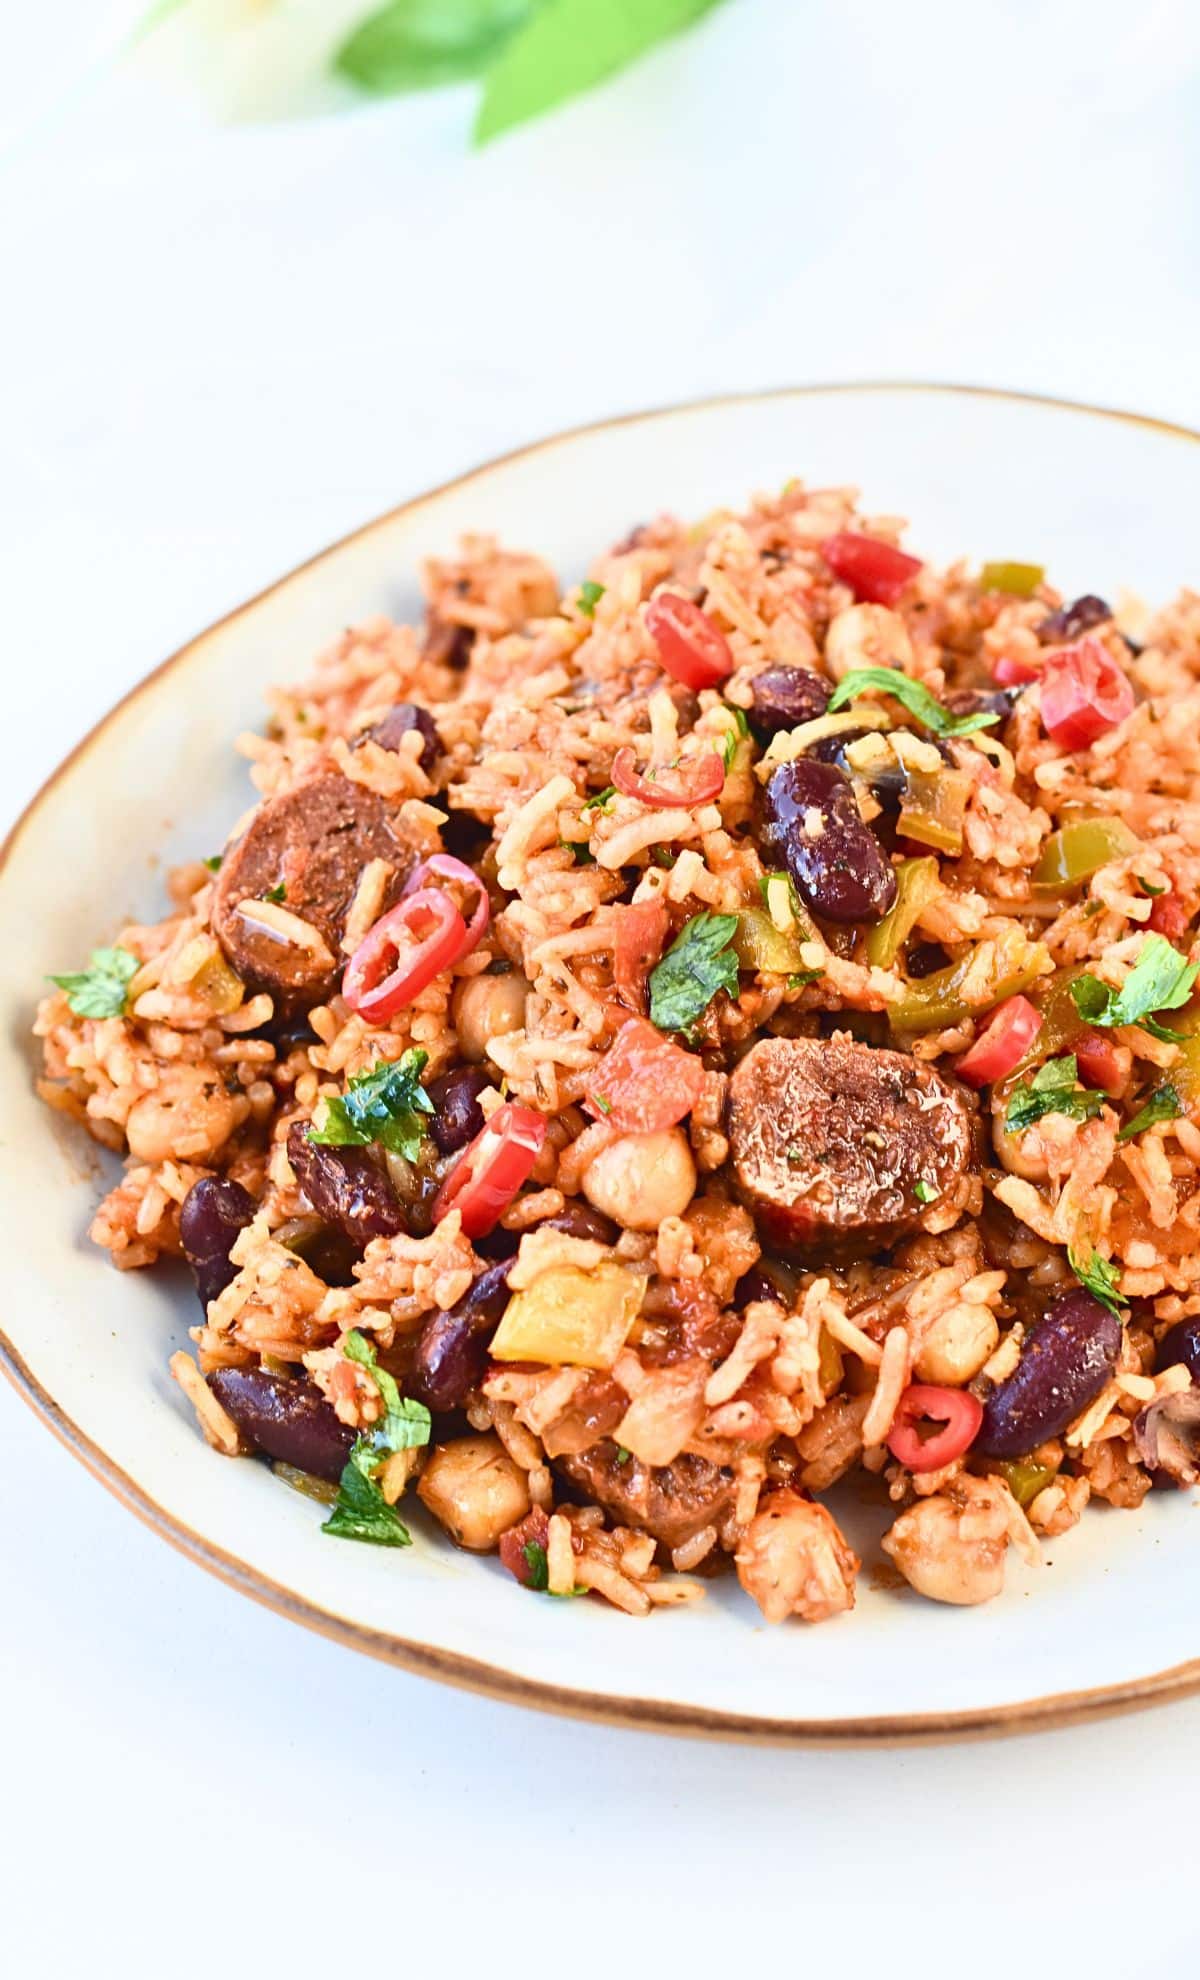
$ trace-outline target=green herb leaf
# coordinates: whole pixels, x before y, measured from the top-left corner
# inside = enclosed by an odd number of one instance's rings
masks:
[[[410,1047],[397,1062],[378,1062],[370,1071],[351,1079],[345,1095],[326,1100],[323,1125],[310,1128],[308,1139],[317,1144],[339,1146],[379,1145],[415,1162],[426,1130],[421,1116],[431,1115],[435,1108],[419,1081],[428,1056],[424,1051]]]
[[[523,1546],[522,1551],[529,1573],[528,1587],[538,1592],[546,1592],[548,1588],[548,1567],[545,1547],[539,1542],[532,1540]]]
[[[214,873],[218,872],[221,868],[223,864],[224,855],[220,853],[203,858],[202,864],[210,871]]]
[[[733,718],[738,737],[744,739],[750,737],[750,729],[748,720],[745,710],[733,704],[723,703],[722,705]]]
[[[721,989],[736,997],[738,986],[738,960],[730,945],[738,927],[737,915],[717,915],[705,910],[690,920],[649,977],[651,1021],[663,1031],[689,1032]]]
[[[86,971],[50,976],[49,980],[66,992],[70,1008],[76,1015],[100,1019],[122,1016],[126,1011],[128,985],[141,967],[139,959],[123,947],[107,947],[93,950]]]
[[[480,144],[578,94],[587,91],[638,58],[655,43],[691,25],[718,4],[720,0],[551,0],[537,9],[490,70],[475,127],[475,139]]]
[[[409,92],[480,76],[533,10],[534,0],[391,0],[359,24],[333,57],[336,71],[360,88],[380,95]]]
[[[387,1503],[370,1470],[363,1468],[362,1456],[371,1457],[370,1447],[356,1445],[342,1473],[337,1503],[320,1530],[332,1536],[383,1546],[405,1547],[411,1545],[411,1535],[394,1508]]]
[[[1126,1304],[1119,1295],[1120,1276],[1118,1271],[1110,1262],[1094,1251],[1083,1258],[1074,1246],[1068,1246],[1068,1261],[1080,1284],[1100,1303],[1118,1315]]]
[[[1005,1117],[1005,1130],[1010,1133],[1022,1132],[1048,1114],[1059,1113],[1080,1122],[1098,1116],[1105,1103],[1105,1094],[1079,1086],[1077,1061],[1074,1054],[1046,1061],[1029,1080],[1017,1084],[1010,1096]]]
[[[996,724],[1001,719],[997,713],[980,711],[957,717],[939,703],[925,686],[896,668],[870,667],[847,672],[828,702],[828,713],[834,713],[865,692],[876,690],[885,692],[902,703],[911,715],[940,737],[963,736]]]
[[[1163,936],[1153,935],[1145,942],[1136,964],[1118,992],[1088,972],[1071,982],[1071,994],[1080,1015],[1088,1024],[1108,1028],[1139,1024],[1154,1036],[1169,1042],[1178,1042],[1183,1035],[1158,1022],[1152,1014],[1164,1010],[1178,1009],[1189,1001],[1200,969],[1200,965],[1190,963]]]
[[[820,968],[793,972],[787,976],[787,989],[797,989],[805,987],[820,980],[824,973]]]
[[[676,864],[677,855],[666,846],[658,843],[650,848],[650,856],[657,867],[669,870]]]
[[[938,1193],[936,1189],[923,1178],[918,1178],[913,1185],[913,1194],[921,1204],[927,1204],[935,1200]]]
[[[590,1096],[593,1102],[599,1109],[602,1114],[606,1116],[612,1113],[612,1103],[603,1095],[597,1093]]]
[[[721,752],[724,770],[727,774],[731,767],[737,752],[739,737],[732,731],[728,731],[721,741]]]
[[[280,882],[265,891],[261,897],[264,901],[279,904],[286,902],[286,883]]]
[[[1164,1083],[1151,1094],[1142,1108],[1120,1131],[1117,1138],[1120,1143],[1128,1140],[1155,1124],[1180,1117],[1185,1111],[1176,1088],[1169,1083]]]
[[[583,811],[598,809],[602,810],[606,809],[609,802],[616,794],[615,786],[610,784],[601,791],[588,798],[581,807]]]
[[[1168,891],[1166,884],[1159,886],[1153,884],[1143,877],[1144,876],[1135,876],[1144,895],[1151,898],[1159,897]]]
[[[620,1466],[630,1461],[631,1453],[625,1446],[618,1445],[616,1449],[616,1461]]]
[[[571,852],[576,864],[583,866],[595,863],[595,857],[586,841],[571,840],[560,836],[558,843],[563,848]]]
[[[579,586],[578,608],[581,613],[590,619],[594,616],[595,608],[605,591],[605,586],[591,580],[586,580]]]

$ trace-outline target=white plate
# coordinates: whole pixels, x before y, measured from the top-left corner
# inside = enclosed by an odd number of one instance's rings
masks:
[[[871,510],[910,516],[910,544],[924,555],[1038,559],[1067,594],[1128,586],[1154,600],[1197,578],[1193,519],[1200,511],[1198,436],[1152,422],[1002,394],[886,385],[784,392],[640,416],[553,439],[486,467],[372,524],[294,573],[178,653],[111,713],[40,794],[8,840],[0,886],[0,986],[6,1017],[0,1064],[0,1197],[6,1216],[0,1353],[15,1384],[99,1478],[184,1551],[249,1594],[350,1644],[418,1670],[528,1703],[659,1727],[788,1739],[895,1738],[1014,1728],[1141,1702],[1200,1684],[1200,1583],[1192,1550],[1200,1535],[1193,1495],[1154,1494],[1139,1513],[1090,1512],[1035,1574],[1011,1565],[1005,1595],[979,1610],[946,1609],[863,1581],[853,1617],[821,1626],[768,1628],[735,1584],[719,1584],[696,1609],[633,1622],[598,1604],[532,1600],[492,1562],[459,1555],[415,1516],[415,1547],[401,1554],[332,1543],[319,1533],[320,1510],[254,1464],[221,1461],[200,1440],[165,1365],[196,1313],[180,1274],[117,1274],[84,1236],[101,1184],[100,1159],[35,1102],[27,1024],[45,972],[71,967],[124,916],[162,913],[161,877],[147,862],[206,854],[250,795],[231,738],[261,721],[263,688],[294,677],[345,624],[377,612],[416,617],[418,562],[476,528],[550,555],[564,582],[580,575],[590,554],[664,507],[694,517],[800,474],[811,483],[857,482]]]

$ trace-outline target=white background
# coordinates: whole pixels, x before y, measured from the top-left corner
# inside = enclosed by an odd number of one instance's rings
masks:
[[[114,696],[200,627],[332,537],[476,460],[564,424],[713,390],[880,375],[1006,383],[1200,421],[1197,208],[1200,12],[1186,0],[977,0],[971,5],[739,0],[600,94],[478,156],[467,149],[468,91],[306,122],[231,130],[103,60],[107,29],[89,0],[42,0],[7,17],[0,85],[0,558],[1,806],[9,817]],[[614,1972],[755,1963],[848,1971],[1008,1973],[1032,1959],[1149,1975],[1189,1945],[1199,1703],[1033,1740],[897,1753],[779,1753],[676,1742],[555,1721],[447,1691],[353,1657],[256,1609],[187,1565],[105,1497],[7,1390],[0,1394],[0,1965],[6,1973],[310,1972],[473,1963]],[[81,859],[102,857],[102,821],[81,821]]]

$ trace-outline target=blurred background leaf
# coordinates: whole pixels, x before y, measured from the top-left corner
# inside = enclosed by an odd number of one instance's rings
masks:
[[[468,79],[481,74],[534,9],[537,0],[391,0],[352,31],[335,56],[335,68],[360,88],[377,93],[405,92]]]
[[[475,139],[482,144],[510,128],[596,86],[638,58],[659,41],[693,24],[723,0],[545,0],[490,69],[475,127]]]

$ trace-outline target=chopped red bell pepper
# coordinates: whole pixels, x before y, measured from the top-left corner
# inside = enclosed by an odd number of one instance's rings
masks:
[[[1047,657],[1041,676],[1041,719],[1046,733],[1065,750],[1083,749],[1126,719],[1134,711],[1135,699],[1131,682],[1100,640],[1088,635],[1073,645],[1052,651]]]
[[[621,1002],[631,1011],[643,1014],[646,1004],[646,982],[649,972],[659,961],[669,925],[668,909],[661,901],[645,901],[614,909],[616,917],[614,944],[614,986]]]
[[[703,1090],[705,1074],[700,1058],[673,1043],[644,1018],[631,1016],[622,1024],[615,1040],[589,1080],[586,1101],[588,1111],[622,1133],[654,1132],[674,1126],[690,1112]]]
[[[1189,925],[1192,917],[1177,893],[1169,891],[1154,899],[1147,925],[1154,932],[1161,934],[1172,943],[1177,942]]]
[[[1088,1030],[1071,1046],[1076,1060],[1079,1081],[1086,1087],[1113,1095],[1120,1094],[1125,1086],[1125,1074],[1121,1059],[1121,1049],[1115,1040],[1095,1030]]]

